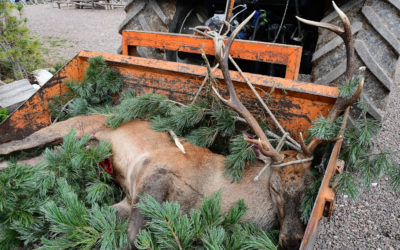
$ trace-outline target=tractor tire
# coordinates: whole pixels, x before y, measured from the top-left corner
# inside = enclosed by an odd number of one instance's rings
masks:
[[[366,66],[367,69],[366,74],[364,88],[360,99],[369,105],[368,114],[379,121],[383,120],[386,105],[391,89],[398,83],[394,81],[396,75],[400,74],[400,0],[352,0],[340,7],[348,16],[352,25],[352,30],[354,38],[355,57],[355,73],[360,66]],[[313,64],[312,77],[312,81],[320,84],[337,86],[343,82],[346,65],[346,58],[345,47],[342,39],[335,34],[324,29],[319,29],[319,36],[316,49],[312,60]],[[332,12],[320,21],[333,24],[341,26],[341,22],[336,12]],[[352,117],[354,118],[360,113],[357,108],[353,108]]]
[[[123,30],[137,30],[150,31],[169,32],[169,26],[173,19],[176,11],[176,0],[130,0],[125,7],[126,16],[125,18],[119,27],[119,33],[121,34]],[[164,51],[157,49],[138,47],[137,51],[139,56],[143,57],[159,59],[167,59]],[[121,47],[117,52],[121,53],[122,49]]]

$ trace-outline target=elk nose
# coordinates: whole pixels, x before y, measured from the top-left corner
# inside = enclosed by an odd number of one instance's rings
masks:
[[[290,237],[286,237],[288,236],[285,234],[281,234],[280,237],[280,244],[283,249],[291,250],[295,250],[299,249],[300,245],[301,245],[302,235],[299,235],[297,234]]]

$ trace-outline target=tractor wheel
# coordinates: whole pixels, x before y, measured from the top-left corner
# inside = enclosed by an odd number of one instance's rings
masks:
[[[130,0],[125,7],[126,16],[119,28],[119,32],[122,33],[123,30],[135,30],[152,31],[169,32],[169,26],[173,19],[176,11],[176,1],[172,0]],[[166,57],[165,52],[157,49],[143,48],[139,48],[137,49],[139,56],[143,57],[161,59],[165,59]],[[123,51],[120,47],[119,52]]]
[[[209,16],[208,10],[202,6],[194,6],[190,4],[184,4],[182,3],[177,6],[175,15],[171,23],[169,31],[173,33],[186,34],[192,34],[195,32],[191,29],[200,25],[204,25]],[[167,60],[176,62],[180,62],[189,64],[200,65],[204,64],[204,61],[201,56],[183,52],[171,51],[167,51]]]
[[[394,82],[395,76],[400,73],[400,0],[352,0],[340,7],[348,16],[352,25],[352,30],[354,37],[354,45],[356,53],[355,64],[355,71],[361,66],[367,67],[364,89],[361,96],[361,100],[369,105],[368,114],[380,121],[383,119],[385,108],[391,88],[400,83]],[[343,82],[346,65],[346,61],[345,48],[342,39],[329,31],[320,29],[316,50],[313,57],[312,81],[320,84],[337,86]],[[320,21],[341,26],[340,21],[336,12],[332,12]],[[357,108],[354,108],[353,117],[358,115]]]

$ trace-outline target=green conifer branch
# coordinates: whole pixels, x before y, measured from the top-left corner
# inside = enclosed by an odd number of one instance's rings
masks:
[[[108,104],[112,102],[112,97],[120,92],[123,82],[121,75],[117,70],[109,68],[102,56],[98,56],[89,59],[89,66],[86,68],[84,80],[82,82],[70,81],[65,83],[69,90],[69,91],[62,96],[55,96],[49,106],[52,118],[56,121],[64,120],[74,116],[87,114],[89,112],[89,108],[96,106]]]
[[[0,171],[0,218],[2,222],[0,229],[0,249],[23,245],[29,246],[37,246],[54,249],[98,247],[104,249],[117,249],[125,247],[129,244],[126,233],[127,222],[120,221],[117,217],[115,211],[110,206],[122,198],[122,192],[112,184],[109,176],[98,166],[98,162],[110,156],[110,144],[101,141],[96,145],[91,145],[89,149],[86,147],[90,140],[90,136],[85,136],[79,140],[75,137],[76,133],[72,130],[64,139],[63,145],[44,152],[45,161],[33,167],[16,164],[12,164],[7,168]]]
[[[226,158],[224,167],[227,173],[233,176],[234,181],[239,181],[243,176],[245,169],[246,163],[249,163],[251,165],[255,163],[257,159],[256,156],[249,143],[245,141],[243,135],[238,136],[233,138],[230,144],[230,153]]]
[[[159,204],[155,199],[148,195],[140,196],[140,202],[135,206],[141,209],[142,214],[148,219],[146,229],[140,231],[135,242],[135,246],[139,249],[247,249],[276,249],[276,242],[277,235],[272,236],[272,233],[264,232],[254,225],[247,222],[240,222],[240,220],[245,213],[247,208],[243,201],[239,200],[227,213],[222,213],[221,206],[221,192],[216,192],[209,197],[205,197],[199,210],[192,210],[189,217],[181,213],[179,204],[175,202],[172,203],[166,202]]]

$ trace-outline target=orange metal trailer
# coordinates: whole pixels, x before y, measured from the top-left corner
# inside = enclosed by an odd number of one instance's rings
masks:
[[[85,73],[85,69],[88,65],[88,59],[94,56],[102,56],[109,66],[119,70],[124,79],[124,88],[131,88],[136,89],[138,93],[158,93],[164,95],[173,100],[188,103],[194,96],[207,73],[207,68],[203,66],[136,57],[136,50],[137,46],[201,54],[202,48],[207,55],[214,54],[214,46],[212,40],[199,36],[137,31],[124,31],[122,39],[123,55],[97,52],[82,51],[61,69],[35,94],[0,124],[0,144],[9,141],[23,138],[44,127],[50,125],[49,101],[56,95],[62,95],[67,89],[65,83],[72,80],[82,81]],[[297,139],[300,132],[304,132],[311,126],[312,120],[322,115],[326,115],[332,107],[339,94],[338,88],[297,81],[300,64],[302,47],[251,41],[235,40],[229,53],[235,58],[286,65],[285,78],[273,77],[249,73],[244,73],[247,77],[259,91],[261,97],[266,98],[271,93],[268,104],[283,127],[290,133],[293,138]],[[342,139],[335,143],[323,181],[303,239],[301,249],[311,249],[314,241],[318,224],[323,214],[330,215],[333,208],[335,194],[330,185],[331,179],[335,172],[339,170],[344,163],[338,160]],[[236,89],[242,102],[248,105],[252,113],[257,115],[257,102],[246,82],[238,71],[229,71]],[[221,71],[217,69],[214,74],[215,78],[220,80],[220,86],[224,85],[223,77]]]

